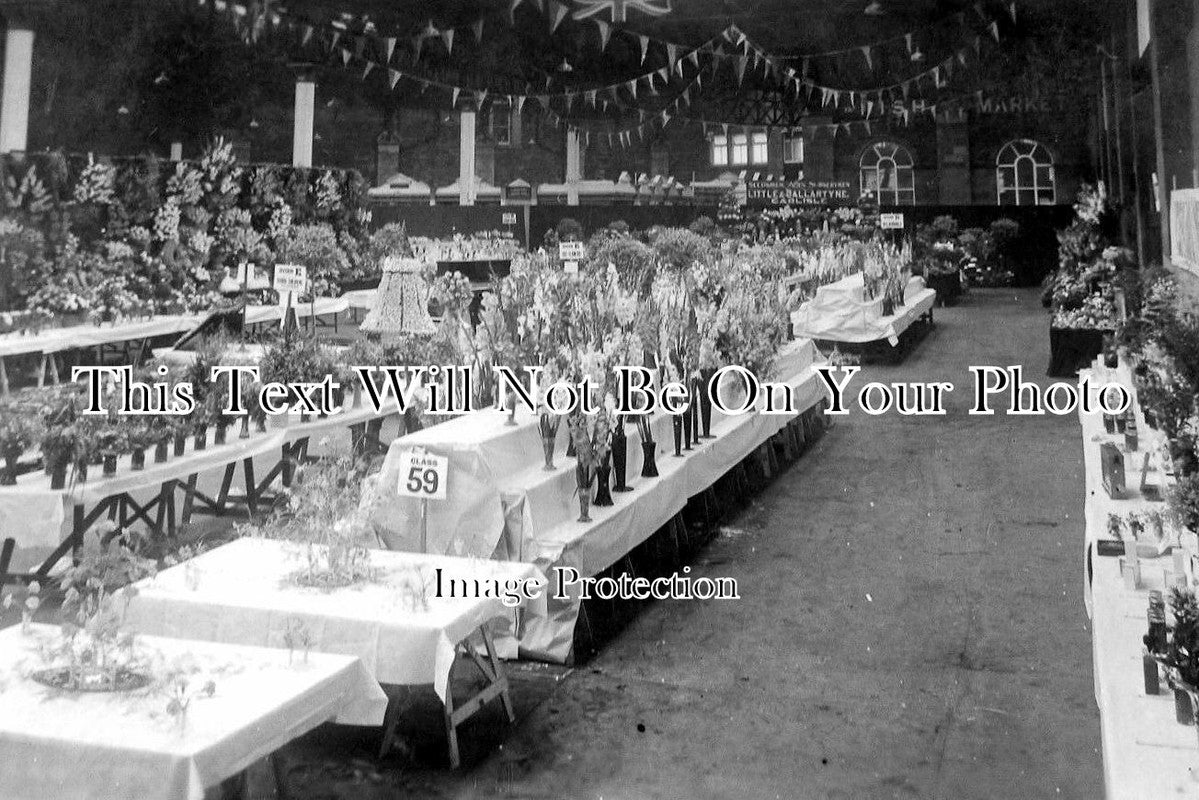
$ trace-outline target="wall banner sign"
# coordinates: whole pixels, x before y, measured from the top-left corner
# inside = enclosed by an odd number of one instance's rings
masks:
[[[852,205],[854,200],[850,182],[788,181],[777,180],[773,181],[748,181],[746,200],[748,206],[757,208],[783,206],[843,206]]]

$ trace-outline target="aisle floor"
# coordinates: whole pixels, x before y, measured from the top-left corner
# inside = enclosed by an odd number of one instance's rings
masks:
[[[958,308],[937,310],[938,327],[900,367],[870,366],[858,379],[954,382],[946,417],[868,416],[856,410],[774,482],[703,551],[693,573],[737,578],[742,600],[661,602],[647,608],[593,660],[577,668],[513,665],[518,723],[509,729],[494,708],[464,728],[464,769],[447,770],[436,705],[418,700],[407,731],[416,748],[375,763],[372,732],[327,727],[289,747],[290,781],[300,800],[386,797],[662,800],[801,798],[1094,798],[1103,794],[1098,722],[1092,691],[1089,627],[1081,604],[1082,478],[1076,417],[969,417],[970,364],[1024,365],[1029,379],[1047,385],[1047,322],[1034,290],[973,292]]]

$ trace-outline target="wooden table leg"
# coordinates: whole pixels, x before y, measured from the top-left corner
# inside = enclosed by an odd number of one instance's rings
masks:
[[[6,396],[9,392],[9,384],[4,357],[0,357],[0,396]]]
[[[183,524],[189,524],[193,512],[194,498],[198,476],[197,473],[192,473],[187,479],[184,489],[184,498],[180,522]]]
[[[402,686],[392,687],[393,693],[389,694],[383,725],[383,732],[379,754],[380,759],[384,758],[393,749],[396,739],[396,730],[408,697],[407,688]]]
[[[15,549],[15,540],[11,537],[5,539],[0,547],[0,588],[7,582],[7,577],[9,573],[9,566],[11,562],[12,555]]]

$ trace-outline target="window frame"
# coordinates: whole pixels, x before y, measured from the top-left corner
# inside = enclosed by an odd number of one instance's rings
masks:
[[[996,153],[996,205],[1051,205],[1057,203],[1055,158],[1049,148],[1034,139],[1021,138],[1008,141]],[[1022,176],[1022,169],[1026,170]]]
[[[893,140],[880,140],[865,146],[859,158],[859,186],[861,194],[872,192],[880,205],[916,205],[915,170],[915,160],[910,150],[905,145]],[[891,179],[884,184],[884,168],[889,170]]]
[[[488,134],[494,144],[501,147],[510,147],[514,145],[513,135],[514,131],[513,118],[514,109],[512,105],[503,101],[496,101],[491,104],[488,125]],[[497,134],[497,129],[503,130],[506,134],[502,137]],[[503,120],[503,126],[497,125],[497,117]]]
[[[729,136],[722,134],[716,134],[712,137],[710,148],[710,159],[712,166],[719,167],[723,167],[730,166],[730,157]]]

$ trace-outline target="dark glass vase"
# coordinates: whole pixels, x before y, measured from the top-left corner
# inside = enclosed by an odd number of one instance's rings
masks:
[[[227,435],[227,425],[216,425],[214,431],[214,445],[223,445],[226,443]]]
[[[699,412],[702,430],[701,439],[713,438],[711,434],[712,404],[709,394],[709,385],[715,374],[714,370],[705,370],[701,372],[700,389],[698,394],[699,404]]]
[[[567,441],[568,441],[567,449],[565,455],[566,458],[572,458],[576,457],[576,450],[573,435],[569,435],[568,431]]]
[[[194,435],[193,446],[195,451],[202,451],[206,449],[207,445],[207,426],[197,426],[194,431]]]
[[[609,489],[609,478],[612,470],[610,460],[611,454],[609,454],[597,468],[596,475],[596,493],[592,504],[597,507],[604,506],[613,506],[614,502]]]
[[[117,455],[114,453],[108,453],[103,455],[102,466],[103,475],[108,476],[115,475],[117,470]]]
[[[674,443],[674,457],[682,457],[682,440],[684,427],[682,415],[672,415],[672,428]]]
[[[184,455],[186,444],[186,432],[182,432],[175,433],[173,445],[173,452],[175,457],[180,457]]]
[[[156,443],[154,453],[154,463],[163,463],[167,461],[169,453],[169,447],[170,443],[166,438]]]
[[[623,419],[618,419],[611,438],[611,460],[614,477],[614,483],[612,490],[618,492],[627,492],[633,489],[626,484],[627,464],[627,439],[624,429]]]
[[[656,465],[656,441],[642,441],[643,460],[641,476],[647,478],[658,477],[659,475]]]
[[[18,463],[21,453],[20,449],[15,448],[4,454],[5,464],[4,470],[0,474],[0,485],[15,485],[17,481],[18,467]]]
[[[132,451],[131,458],[131,468],[135,471],[140,471],[144,469],[145,465],[145,457],[146,453],[144,448],[139,448]]]
[[[50,473],[52,490],[60,490],[65,488],[67,464],[64,460],[64,462],[54,464],[51,468]]]

